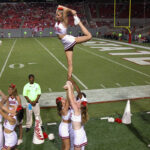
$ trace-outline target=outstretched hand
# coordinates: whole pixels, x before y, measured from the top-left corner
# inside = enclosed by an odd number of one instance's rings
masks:
[[[67,81],[66,84],[66,86],[65,84],[63,88],[66,90],[68,90],[68,88],[72,85],[71,81]]]

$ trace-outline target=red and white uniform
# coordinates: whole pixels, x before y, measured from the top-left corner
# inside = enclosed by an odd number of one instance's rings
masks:
[[[3,148],[3,134],[2,121],[2,116],[0,114],[0,150]],[[1,100],[0,99],[0,101],[1,101]]]
[[[4,123],[4,128],[8,129],[9,130],[13,132],[9,133],[5,133],[4,131],[4,135],[5,141],[4,148],[7,149],[9,147],[14,148],[17,144],[17,135],[15,131],[14,130],[16,126],[17,122],[17,120],[16,116],[12,117],[16,120],[16,123],[13,125],[10,124],[8,120],[5,120]]]
[[[8,99],[9,101],[9,105],[15,106],[18,107],[18,105],[19,105],[17,100],[16,99],[16,98],[9,97]],[[24,123],[23,122],[23,118],[22,121],[19,123],[17,120],[17,125]]]
[[[70,133],[71,123],[66,123],[62,121],[59,126],[59,135],[61,138],[62,139],[66,139],[70,138]],[[71,120],[71,112],[72,111],[68,110],[68,114],[66,116],[62,116],[62,120],[66,120],[65,121]]]
[[[55,33],[58,35],[65,35],[61,40],[62,44],[64,45],[64,49],[67,50],[74,46],[76,44],[75,37],[71,35],[66,35],[67,33],[67,29],[68,28],[64,27],[64,25],[60,22],[61,23],[57,22],[55,24],[54,30],[55,28]]]
[[[9,105],[16,106],[18,106],[18,100],[17,102],[16,98],[9,97],[8,99],[9,101]]]
[[[77,147],[82,149],[83,150],[84,150],[84,148],[87,144],[87,138],[86,133],[84,129],[84,126],[81,126],[81,128],[77,130],[74,130],[73,128],[74,140],[74,147]],[[82,120],[81,115],[77,116],[75,115],[73,109],[71,112],[71,121],[74,122],[82,122]]]

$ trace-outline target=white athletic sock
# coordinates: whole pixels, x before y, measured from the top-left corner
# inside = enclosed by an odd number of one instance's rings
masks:
[[[79,24],[80,20],[78,16],[73,16],[74,20],[74,24],[77,25]]]

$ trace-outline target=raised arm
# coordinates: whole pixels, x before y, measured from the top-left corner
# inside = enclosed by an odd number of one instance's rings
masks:
[[[6,113],[2,111],[4,110],[0,109],[0,113],[4,118],[10,122],[15,123],[17,121],[15,119],[7,115],[9,114]]]
[[[68,80],[71,81],[71,82],[75,88],[79,96],[81,94],[82,97],[81,91],[79,87],[76,83],[72,78],[71,78]]]
[[[68,24],[68,14],[71,13],[72,15],[76,15],[76,11],[74,10],[61,5],[59,5],[57,9],[59,10],[59,8],[62,8],[63,10],[63,16],[64,22],[67,27]]]
[[[76,104],[74,93],[72,83],[69,81],[68,80],[66,85],[67,89],[67,92],[68,96],[67,96],[70,102],[70,104],[72,107],[75,113],[75,115],[79,115],[80,113],[80,112],[77,106],[77,102]]]
[[[7,96],[0,90],[0,96],[2,97],[3,101],[7,100]]]
[[[14,114],[15,112],[15,108],[11,110],[9,110],[9,102],[7,100],[6,105],[5,107],[3,101],[2,103],[3,99],[0,103],[0,109],[1,109],[7,113],[10,113]]]

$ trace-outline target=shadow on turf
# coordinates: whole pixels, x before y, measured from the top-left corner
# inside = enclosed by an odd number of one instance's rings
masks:
[[[146,145],[147,148],[147,146],[150,142],[150,140],[145,137],[143,137],[141,133],[137,130],[133,124],[129,124],[131,125],[127,125],[127,127],[138,139]]]

